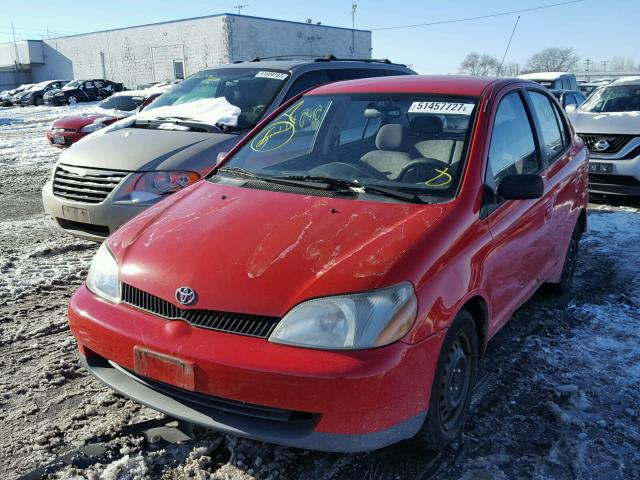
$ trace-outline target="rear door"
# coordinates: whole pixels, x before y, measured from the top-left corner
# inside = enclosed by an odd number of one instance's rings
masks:
[[[493,237],[492,250],[485,263],[486,274],[489,281],[488,289],[493,310],[490,336],[507,321],[515,310],[533,294],[542,281],[548,264],[551,247],[546,237],[547,217],[553,209],[547,186],[543,198],[530,200],[506,200],[497,194],[499,184],[506,175],[541,174],[543,169],[535,127],[528,106],[524,91],[514,87],[499,98],[493,119],[486,170],[483,214]]]
[[[576,218],[575,205],[576,193],[579,189],[581,181],[572,164],[573,156],[571,149],[571,131],[565,116],[557,107],[556,103],[542,90],[527,88],[527,95],[537,133],[540,140],[540,146],[544,169],[543,175],[547,189],[547,204],[552,207],[552,211],[547,213],[547,224],[546,234],[551,250],[546,268],[545,279],[557,269],[558,264],[562,263],[571,233],[575,224]]]

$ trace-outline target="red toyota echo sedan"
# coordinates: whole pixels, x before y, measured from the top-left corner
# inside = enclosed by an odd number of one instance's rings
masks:
[[[367,451],[409,438],[430,450],[445,447],[462,430],[469,408],[480,354],[488,341],[543,282],[565,292],[572,281],[580,238],[586,227],[588,153],[553,96],[538,84],[518,79],[407,76],[357,80],[320,86],[293,100],[262,122],[201,181],[149,209],[116,231],[98,250],[85,283],[74,295],[69,306],[69,321],[85,367],[100,380],[130,398],[176,418],[229,433],[278,444],[324,451]]]

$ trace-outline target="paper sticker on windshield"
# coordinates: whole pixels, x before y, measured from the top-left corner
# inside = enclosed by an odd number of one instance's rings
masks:
[[[279,80],[285,80],[288,76],[288,74],[279,72],[267,71],[260,71],[254,75],[257,78],[265,78]]]
[[[410,113],[427,113],[464,115],[468,116],[471,115],[475,105],[468,103],[442,102],[413,102],[408,111]]]

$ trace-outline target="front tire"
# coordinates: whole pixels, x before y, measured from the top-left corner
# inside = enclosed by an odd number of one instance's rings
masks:
[[[77,97],[74,95],[70,95],[67,100],[67,104],[69,105],[73,105],[77,103]]]
[[[41,97],[36,97],[34,103],[37,106],[42,106],[43,104],[43,98]]]
[[[463,310],[455,318],[448,332],[441,349],[432,388],[428,414],[422,427],[416,436],[412,439],[412,443],[429,450],[441,450],[449,444],[461,433],[467,417],[476,377],[478,360],[479,344],[478,337],[473,318],[467,311]]]
[[[566,294],[570,290],[575,272],[579,250],[580,233],[580,226],[578,222],[573,230],[565,256],[561,277],[559,283],[550,283],[549,286],[553,293],[560,295]]]

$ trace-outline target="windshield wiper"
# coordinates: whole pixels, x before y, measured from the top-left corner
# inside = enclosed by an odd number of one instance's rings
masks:
[[[297,185],[304,184],[308,185],[310,183],[317,188],[324,189],[332,189],[336,187],[348,188],[355,193],[361,192],[378,194],[387,197],[414,203],[429,203],[420,198],[419,194],[404,192],[392,189],[364,184],[359,182],[345,179],[340,179],[322,176],[302,175],[291,175],[280,177],[267,177],[265,180],[277,183],[282,183],[289,182]]]
[[[260,177],[252,172],[243,168],[239,167],[231,166],[227,167],[223,166],[216,170],[216,174],[221,173],[225,173],[240,177],[247,178],[254,178],[263,179],[263,177]]]
[[[252,129],[250,128],[252,127],[244,127],[234,126],[218,122],[214,125],[218,128],[219,128],[222,133],[232,134],[236,134],[236,135],[244,133]]]

